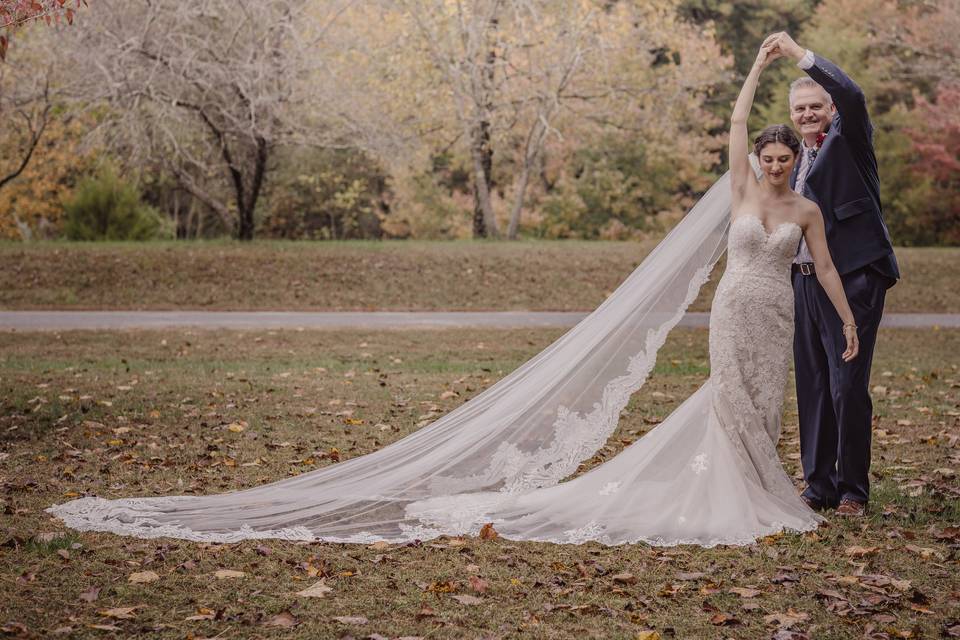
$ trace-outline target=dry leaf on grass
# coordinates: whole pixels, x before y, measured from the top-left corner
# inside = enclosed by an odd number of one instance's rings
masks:
[[[477,576],[470,576],[469,581],[471,588],[475,591],[482,594],[486,592],[489,587],[489,583],[485,580]]]
[[[728,588],[728,592],[738,595],[743,598],[753,598],[763,593],[757,589],[737,587],[733,587],[729,589]]]
[[[133,583],[148,583],[156,581],[160,579],[160,577],[156,572],[147,570],[149,571],[138,572],[128,575],[128,582]]]
[[[241,571],[222,569],[214,572],[214,577],[218,579],[223,579],[238,578],[243,577],[247,574]]]
[[[332,619],[342,624],[349,625],[364,625],[368,623],[368,619],[362,616],[339,616],[337,617],[333,617]]]
[[[98,613],[102,616],[117,619],[131,619],[136,616],[135,611],[143,606],[135,606],[133,607],[122,607],[99,610]]]
[[[462,604],[467,606],[478,605],[484,602],[482,599],[471,595],[453,595],[452,598]]]
[[[845,551],[846,555],[854,557],[864,557],[876,553],[879,548],[875,546],[869,547],[853,545],[846,548]]]
[[[79,595],[79,599],[92,603],[98,599],[100,591],[100,587],[92,586],[89,587]]]
[[[187,621],[193,621],[214,620],[216,617],[216,611],[208,608],[201,607],[197,609],[197,614],[188,617],[183,620]]]
[[[715,613],[710,619],[710,623],[716,626],[731,626],[740,625],[741,621],[734,617],[723,613]]]
[[[309,587],[296,593],[296,595],[303,597],[320,598],[324,598],[326,595],[334,590],[325,584],[325,580],[321,579],[320,581]]]
[[[780,612],[768,615],[763,618],[765,624],[777,626],[784,629],[788,629],[796,625],[809,619],[809,614],[802,612],[798,612],[789,608],[787,612]]]
[[[262,623],[262,626],[282,628],[291,628],[300,624],[299,620],[288,611],[284,611],[269,618]]]

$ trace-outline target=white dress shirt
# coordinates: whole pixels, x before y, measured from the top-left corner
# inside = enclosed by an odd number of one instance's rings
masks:
[[[804,143],[801,150],[797,181],[795,185],[795,191],[802,196],[807,176],[812,167],[812,163],[809,152],[811,149]],[[812,263],[813,259],[810,253],[804,238],[801,238],[797,253],[793,263]],[[797,64],[798,67],[804,70],[808,69],[813,66],[815,61],[813,52],[807,49],[804,55]]]

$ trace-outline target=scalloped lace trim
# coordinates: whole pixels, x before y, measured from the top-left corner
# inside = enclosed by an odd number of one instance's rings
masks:
[[[492,486],[503,480],[502,492],[517,493],[541,487],[552,486],[573,474],[581,463],[597,452],[607,441],[617,427],[621,413],[631,398],[645,383],[656,363],[657,354],[666,341],[668,334],[680,321],[708,279],[714,267],[715,261],[697,270],[689,283],[686,295],[679,309],[657,329],[650,329],[647,334],[643,350],[630,358],[626,374],[613,379],[605,385],[600,402],[594,403],[592,411],[585,414],[573,411],[562,405],[557,409],[557,418],[553,425],[553,436],[549,445],[525,454],[512,443],[504,442],[492,455],[490,465],[484,472],[463,478],[438,477],[435,482],[447,495]]]

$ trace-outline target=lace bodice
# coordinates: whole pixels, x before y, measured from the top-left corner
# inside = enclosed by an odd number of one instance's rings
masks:
[[[731,225],[728,246],[728,256],[727,271],[739,274],[749,274],[761,276],[772,276],[788,280],[790,266],[796,253],[803,232],[796,223],[788,222],[780,223],[771,233],[767,232],[760,218],[751,214],[740,214]]]

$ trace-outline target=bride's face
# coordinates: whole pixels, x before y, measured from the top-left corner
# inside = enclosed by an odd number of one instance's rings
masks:
[[[778,186],[788,181],[796,160],[794,153],[787,145],[777,142],[773,142],[764,146],[760,151],[759,156],[760,166],[767,180],[771,185]]]

